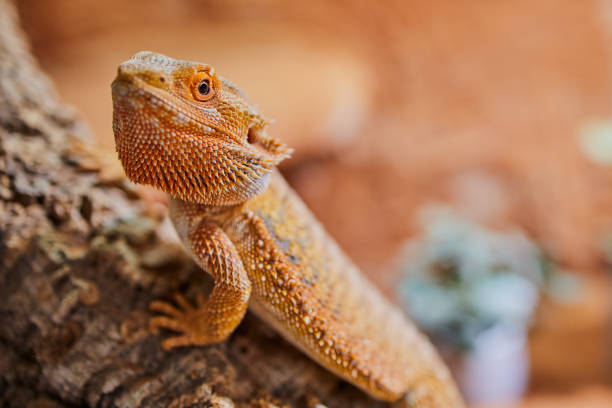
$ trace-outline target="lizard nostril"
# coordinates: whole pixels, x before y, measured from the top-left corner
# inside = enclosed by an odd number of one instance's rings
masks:
[[[118,96],[124,97],[128,94],[129,90],[125,84],[115,80],[112,84],[112,90],[113,94],[120,95]]]

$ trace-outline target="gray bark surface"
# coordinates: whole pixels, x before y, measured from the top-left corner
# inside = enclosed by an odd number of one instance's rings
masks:
[[[0,0],[0,282],[0,405],[7,407],[273,407],[277,406],[318,407],[349,407],[384,406],[317,366],[250,313],[229,340],[216,345],[163,352],[159,340],[169,333],[153,334],[148,332],[149,302],[180,291],[192,297],[198,291],[209,290],[211,281],[172,240],[164,239],[169,226],[148,214],[130,186],[124,181],[107,182],[97,167],[83,166],[73,146],[92,144],[86,127],[73,110],[61,104],[49,79],[39,69],[19,28],[13,4]]]

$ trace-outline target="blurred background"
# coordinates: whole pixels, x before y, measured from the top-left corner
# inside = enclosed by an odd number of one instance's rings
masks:
[[[268,117],[275,120],[269,131],[295,148],[295,156],[281,167],[286,177],[338,242],[373,281],[407,310],[441,349],[474,407],[611,407],[612,401],[612,285],[610,277],[612,245],[612,4],[606,0],[388,1],[280,1],[150,0],[93,2],[82,0],[21,0],[17,3],[24,28],[43,68],[53,78],[62,97],[86,118],[101,149],[113,155],[110,87],[117,65],[139,50],[152,50],[175,57],[208,63],[245,90]]]

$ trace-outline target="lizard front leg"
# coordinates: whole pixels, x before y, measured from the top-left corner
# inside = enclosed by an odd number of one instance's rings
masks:
[[[178,346],[204,345],[221,341],[227,338],[242,320],[246,311],[251,290],[251,284],[237,251],[230,239],[220,227],[207,221],[203,221],[188,234],[186,241],[191,252],[200,266],[212,275],[214,282],[214,288],[207,299],[199,295],[194,308],[181,294],[174,297],[179,308],[165,301],[151,302],[150,309],[164,315],[152,318],[149,325],[152,330],[163,328],[181,333],[181,335],[168,338],[162,343],[162,347],[167,350]]]

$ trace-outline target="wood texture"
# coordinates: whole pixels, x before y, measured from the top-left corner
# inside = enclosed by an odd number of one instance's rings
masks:
[[[166,239],[167,225],[148,215],[132,188],[124,182],[107,182],[96,166],[87,166],[75,146],[89,144],[88,128],[71,109],[61,104],[52,85],[31,56],[18,24],[12,3],[0,0],[0,260],[0,405],[8,407],[158,407],[276,407],[351,407],[382,406],[310,361],[250,314],[228,341],[221,344],[166,353],[160,348],[160,337],[147,332],[148,303],[157,298],[169,298],[178,289],[193,295],[211,283],[173,241]]]

